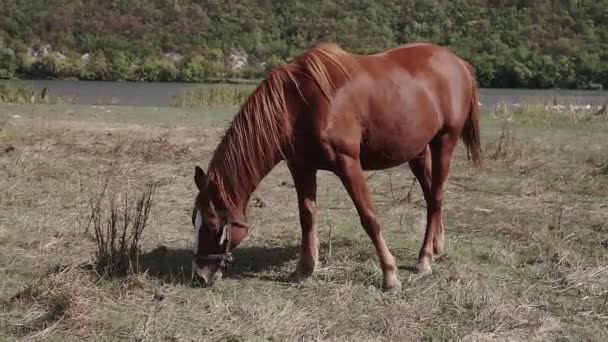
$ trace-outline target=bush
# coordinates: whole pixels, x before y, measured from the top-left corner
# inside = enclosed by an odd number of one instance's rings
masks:
[[[57,58],[53,55],[49,54],[40,59],[34,61],[31,66],[29,71],[29,75],[34,78],[50,78],[54,77],[57,73]]]
[[[103,52],[97,52],[91,54],[88,60],[82,62],[83,66],[80,73],[80,78],[86,80],[106,80],[110,79],[110,65],[108,62],[106,57]]]
[[[82,69],[82,65],[79,60],[77,60],[68,58],[66,59],[56,61],[56,76],[59,78],[68,78],[79,77]]]
[[[114,53],[110,56],[109,61],[110,67],[108,71],[108,79],[113,80],[133,80],[135,77],[134,68],[124,52],[119,51]]]
[[[179,77],[181,81],[191,82],[202,81],[207,74],[208,64],[206,60],[201,56],[197,55],[193,55],[193,56],[186,58],[182,64]]]
[[[179,74],[179,72],[175,65],[170,61],[163,58],[148,58],[140,65],[137,73],[139,79],[149,81],[175,81]]]
[[[16,73],[20,75],[30,75],[31,69],[34,61],[33,60],[27,53],[19,53],[17,56],[17,68]]]
[[[0,47],[0,78],[13,78],[15,74],[17,67],[17,59],[13,50],[12,49]]]
[[[284,62],[279,58],[275,56],[273,56],[269,58],[264,68],[264,73],[267,74],[271,72],[277,67],[283,64]]]
[[[251,79],[258,78],[264,76],[264,72],[261,68],[257,68],[251,66],[246,68],[241,71],[239,76],[246,79]]]
[[[207,74],[209,77],[213,77],[222,78],[227,77],[228,74],[226,69],[223,63],[221,62],[213,62],[209,64]]]

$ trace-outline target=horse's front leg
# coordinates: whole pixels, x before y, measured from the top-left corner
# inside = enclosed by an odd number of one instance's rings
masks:
[[[345,155],[338,156],[338,175],[353,201],[358,213],[362,225],[373,243],[380,260],[383,273],[383,288],[388,290],[397,292],[401,290],[401,283],[398,278],[397,269],[395,259],[389,250],[383,237],[376,213],[371,202],[371,198],[359,160]]]
[[[316,178],[316,170],[300,165],[295,165],[290,163],[288,166],[293,178],[297,194],[301,229],[302,234],[300,259],[294,276],[299,280],[304,279],[312,275],[318,260],[319,241],[317,235],[315,223],[316,215],[316,207],[315,207],[317,187]]]

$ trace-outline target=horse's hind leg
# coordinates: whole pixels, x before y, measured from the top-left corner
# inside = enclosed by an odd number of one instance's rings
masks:
[[[430,145],[432,161],[432,167],[431,188],[427,205],[427,227],[424,242],[419,254],[419,258],[416,267],[417,271],[422,274],[432,272],[431,265],[433,254],[433,245],[434,235],[441,230],[442,205],[444,194],[444,183],[448,176],[454,149],[458,140],[458,135],[451,132],[448,132],[434,138]]]
[[[303,167],[300,165],[287,164],[294,180],[298,199],[299,215],[302,234],[300,258],[294,276],[300,280],[304,279],[313,274],[318,258],[319,243],[315,226],[316,206],[315,206],[317,190],[316,175],[316,170]]]
[[[388,248],[382,234],[380,225],[371,201],[371,198],[359,160],[346,155],[342,155],[338,157],[338,171],[337,173],[355,205],[362,225],[373,243],[380,260],[381,265],[383,272],[383,288],[392,291],[401,291],[401,283],[398,278],[395,260]]]
[[[425,201],[427,205],[427,211],[429,208],[429,204],[431,188],[432,168],[432,157],[429,144],[427,145],[424,152],[419,156],[408,163],[412,171],[419,183],[422,190]],[[442,220],[437,231],[433,232],[432,237],[434,258],[440,256],[443,252],[444,236],[443,223]],[[430,236],[427,231],[427,236]]]

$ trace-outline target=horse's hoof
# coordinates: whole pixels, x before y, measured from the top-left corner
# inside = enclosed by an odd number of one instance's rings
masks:
[[[289,277],[290,281],[297,284],[305,282],[305,281],[309,278],[297,272],[293,272]]]
[[[397,293],[401,292],[402,288],[402,284],[396,277],[391,280],[387,281],[384,282],[383,286],[383,290],[390,293]]]
[[[298,283],[303,282],[310,278],[313,274],[313,270],[307,270],[298,268],[292,273],[291,277],[294,281]]]
[[[416,272],[421,275],[427,275],[432,273],[432,269],[429,261],[427,260],[429,259],[423,259],[416,264]]]

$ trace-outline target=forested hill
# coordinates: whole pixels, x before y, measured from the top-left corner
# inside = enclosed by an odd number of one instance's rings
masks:
[[[0,77],[46,78],[51,77],[76,77],[81,79],[172,80],[196,81],[211,77],[261,78],[267,69],[296,55],[319,41],[336,42],[348,50],[361,53],[372,53],[409,42],[428,41],[448,46],[474,64],[483,87],[528,87],[535,88],[558,87],[583,88],[599,84],[608,85],[608,0],[268,0],[124,0],[108,1],[86,0],[0,0]]]

